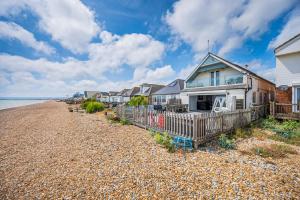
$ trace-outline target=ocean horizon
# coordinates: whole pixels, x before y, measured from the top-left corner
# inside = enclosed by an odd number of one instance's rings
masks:
[[[17,107],[29,105],[40,103],[42,103],[48,100],[51,100],[49,99],[0,99],[0,110],[2,110],[4,109]]]

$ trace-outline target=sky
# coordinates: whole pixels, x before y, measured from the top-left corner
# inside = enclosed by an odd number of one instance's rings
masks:
[[[166,84],[178,78],[185,79],[201,61],[209,51],[231,61],[243,66],[248,65],[249,69],[274,82],[274,73],[275,65],[274,48],[300,32],[300,0],[294,0],[194,0],[113,0],[0,0],[0,97],[62,97],[86,90],[111,91],[117,91],[144,83],[155,83]]]

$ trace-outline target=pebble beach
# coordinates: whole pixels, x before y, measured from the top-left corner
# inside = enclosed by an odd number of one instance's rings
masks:
[[[0,111],[0,199],[216,199],[300,199],[300,165],[299,148],[297,147],[298,154],[290,155],[286,158],[274,159],[265,159],[255,155],[247,155],[239,152],[244,148],[248,148],[248,144],[261,141],[246,140],[239,144],[238,150],[218,151],[198,150],[194,152],[183,154],[182,152],[168,153],[167,150],[155,143],[148,131],[131,125],[123,125],[108,122],[102,113],[91,114],[72,112],[68,112],[68,106],[62,102],[49,101],[44,103],[9,109]]]

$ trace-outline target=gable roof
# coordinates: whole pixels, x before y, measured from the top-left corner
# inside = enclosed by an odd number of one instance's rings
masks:
[[[130,89],[128,89],[125,93],[124,92],[122,96],[127,97],[131,97],[135,95],[135,94],[139,92],[140,88],[138,87],[134,87]]]
[[[207,59],[207,58],[211,56],[212,57],[225,64],[226,65],[231,67],[243,73],[248,74],[249,74],[263,80],[275,85],[274,83],[260,76],[253,72],[248,69],[245,68],[241,66],[231,62],[214,54],[210,52],[209,52],[202,61],[194,70],[187,78],[186,81],[188,81],[197,70],[202,67],[202,65]]]
[[[182,89],[183,91],[184,85],[184,80],[180,79],[176,79],[176,80],[170,83],[166,86],[162,88],[153,94],[156,95],[160,95],[175,94],[179,94]]]
[[[289,46],[300,39],[300,33],[298,33],[298,34],[288,40],[277,46],[274,50],[274,52],[275,54]]]
[[[148,96],[154,93],[160,89],[164,87],[164,85],[152,84],[145,83],[141,85],[140,90],[137,94],[134,95],[139,95]],[[145,87],[143,86],[149,87],[146,91],[142,92],[141,93],[141,88]]]

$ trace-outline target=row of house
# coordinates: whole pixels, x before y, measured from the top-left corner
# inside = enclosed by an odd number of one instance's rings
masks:
[[[94,95],[99,101],[115,103],[125,103],[135,96],[144,96],[148,98],[148,103],[152,105],[181,104],[187,104],[189,112],[206,111],[216,110],[222,108],[230,110],[244,109],[254,105],[260,105],[265,104],[271,101],[276,101],[281,103],[300,104],[300,33],[298,35],[279,46],[275,49],[276,63],[276,84],[249,70],[247,66],[241,66],[209,52],[203,60],[185,80],[177,79],[165,86],[161,85],[144,83],[138,87],[130,89],[125,89],[119,92],[104,92],[86,91],[85,94],[90,95]],[[295,106],[294,111],[299,111],[299,107]]]

